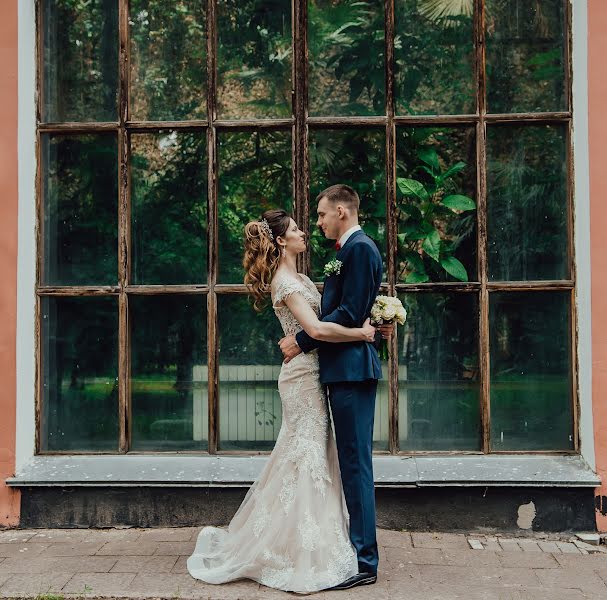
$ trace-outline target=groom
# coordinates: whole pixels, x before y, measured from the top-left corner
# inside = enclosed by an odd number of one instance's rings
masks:
[[[350,518],[350,536],[358,556],[358,574],[331,589],[348,589],[356,586],[376,583],[378,556],[376,537],[374,482],[372,464],[372,441],[377,380],[381,378],[381,366],[376,349],[372,344],[361,342],[323,344],[301,331],[295,336],[287,336],[279,342],[287,363],[299,354],[318,348],[321,383],[327,385],[335,430],[339,461],[345,496]],[[355,190],[345,184],[336,184],[322,191],[317,198],[317,225],[328,239],[335,239],[338,265],[325,280],[321,310],[321,320],[340,324],[352,328],[361,326],[369,315],[382,279],[382,260],[375,244],[361,229],[358,223],[360,200]],[[384,338],[391,335],[383,329]]]

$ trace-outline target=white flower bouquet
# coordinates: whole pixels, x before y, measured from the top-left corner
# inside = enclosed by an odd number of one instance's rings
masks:
[[[378,325],[383,324],[390,324],[395,321],[399,324],[405,324],[407,313],[399,298],[390,296],[378,295],[371,310],[371,322]],[[389,353],[387,341],[382,338],[381,344],[379,350],[379,355],[382,360],[389,360]]]

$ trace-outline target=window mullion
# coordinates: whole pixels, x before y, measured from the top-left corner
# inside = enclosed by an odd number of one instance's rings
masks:
[[[571,292],[570,305],[569,326],[571,350],[571,407],[573,434],[573,448],[576,452],[580,452],[579,417],[579,402],[578,376],[579,368],[578,339],[578,324],[575,288]],[[567,209],[569,278],[577,285],[575,250],[574,190],[574,175],[573,120],[571,119],[567,125]],[[572,3],[568,0],[563,0],[565,20],[565,89],[567,109],[571,115],[573,111],[571,82],[573,78],[572,63]]]
[[[130,58],[128,12],[128,0],[119,0],[119,80],[118,101],[119,105],[118,152],[119,165],[118,176],[119,201],[118,206],[118,245],[119,307],[118,372],[119,448],[120,453],[126,453],[130,446],[130,426],[131,406],[129,388],[130,377],[128,299],[126,291],[130,277],[130,194],[128,161],[129,155],[129,140],[125,125],[129,115],[129,70]]]
[[[207,195],[208,209],[208,227],[207,231],[208,257],[208,281],[209,293],[207,299],[207,342],[208,364],[208,444],[209,453],[216,454],[218,446],[219,417],[218,410],[219,386],[218,379],[218,347],[217,298],[215,290],[218,268],[218,227],[217,204],[217,137],[215,123],[217,119],[216,99],[217,85],[217,0],[207,0],[207,111],[208,127],[207,131],[208,189]]]
[[[308,73],[307,0],[292,0],[292,23],[293,63],[292,74],[293,96],[292,108],[294,117],[293,138],[293,166],[294,184],[293,188],[295,211],[295,217],[302,231],[310,232],[310,216],[308,196],[309,191],[308,118]],[[300,261],[298,268],[306,273],[310,273],[310,246],[308,243],[306,251]]]
[[[479,304],[479,350],[480,388],[481,448],[484,453],[488,453],[490,449],[490,392],[489,381],[490,371],[489,348],[489,294],[487,284],[487,232],[486,163],[487,159],[486,140],[486,70],[485,25],[485,0],[476,0],[474,7],[474,38],[475,50],[477,109],[479,120],[476,126],[477,218],[477,252],[478,260],[477,267],[481,286]]]
[[[395,14],[394,0],[385,0],[384,7],[385,29],[386,115],[387,119],[386,126],[386,212],[387,230],[386,234],[387,248],[387,280],[390,295],[394,295],[396,290],[397,229],[396,214],[396,146],[394,116],[394,101],[395,69],[394,56]],[[391,341],[390,359],[388,365],[388,379],[389,383],[388,402],[388,450],[393,454],[397,453],[399,449],[398,418],[398,337],[394,335]]]

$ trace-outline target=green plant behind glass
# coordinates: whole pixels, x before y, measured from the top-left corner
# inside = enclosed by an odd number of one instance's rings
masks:
[[[442,167],[436,149],[429,147],[422,147],[416,154],[421,163],[413,172],[420,171],[427,175],[424,182],[417,179],[397,177],[397,185],[400,193],[397,199],[398,221],[403,224],[398,235],[398,255],[403,265],[398,278],[408,283],[422,283],[430,280],[430,273],[444,271],[459,281],[468,281],[468,272],[462,263],[453,255],[463,236],[446,233],[445,221],[451,222],[455,214],[459,218],[465,217],[465,213],[476,210],[476,204],[471,198],[458,192],[452,178],[466,167],[466,163],[460,161],[447,168]]]

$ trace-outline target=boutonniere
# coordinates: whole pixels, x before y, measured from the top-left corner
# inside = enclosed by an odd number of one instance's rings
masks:
[[[324,266],[323,272],[327,277],[332,275],[336,275],[340,274],[340,272],[342,265],[342,261],[335,259],[333,259]]]

